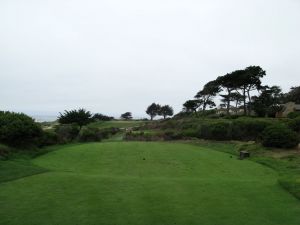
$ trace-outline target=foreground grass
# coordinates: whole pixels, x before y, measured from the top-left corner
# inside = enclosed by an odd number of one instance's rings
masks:
[[[47,169],[37,166],[31,163],[30,161],[26,160],[8,160],[6,161],[0,161],[0,183],[9,181],[21,178],[38,174],[43,173],[48,171]]]
[[[278,177],[277,173],[269,168],[248,160],[241,161],[225,153],[214,151],[221,147],[229,152],[233,145],[225,145],[195,146],[186,144],[123,142],[107,142],[61,147],[57,150],[32,160],[32,165],[49,170],[49,172],[26,177],[9,182],[0,183],[0,224],[11,225],[42,225],[46,224],[83,225],[103,224],[107,225],[138,224],[148,225],[159,224],[164,225],[173,224],[192,225],[201,224],[210,225],[214,224],[231,225],[236,224],[295,225],[300,223],[300,205],[298,200],[281,188],[277,181]]]
[[[215,142],[205,141],[191,141],[191,143],[199,146],[203,146],[223,152],[229,153],[238,157],[240,150],[246,150],[250,152],[251,156],[250,160],[271,168],[278,173],[278,181],[281,186],[293,195],[300,200],[300,153],[299,149],[268,149],[263,147],[259,144],[251,143],[236,142],[230,143]]]

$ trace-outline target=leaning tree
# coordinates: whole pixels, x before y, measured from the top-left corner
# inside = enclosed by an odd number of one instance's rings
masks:
[[[216,94],[220,92],[220,87],[219,83],[215,80],[213,81],[211,81],[204,85],[203,89],[198,92],[195,97],[200,102],[202,106],[202,110],[205,111],[207,107],[207,106],[211,107],[215,106],[213,99],[216,95]]]

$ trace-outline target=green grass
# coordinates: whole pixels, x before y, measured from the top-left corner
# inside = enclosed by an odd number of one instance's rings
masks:
[[[44,168],[50,172],[25,177],[8,182],[0,183],[0,225],[92,225],[96,224],[115,225],[133,225],[137,224],[150,225],[233,225],[237,224],[250,225],[300,225],[300,202],[282,188],[277,182],[278,176],[274,170],[249,160],[238,160],[230,155],[216,150],[221,147],[231,149],[231,145],[222,145],[200,146],[176,143],[108,142],[106,143],[94,143],[60,147],[56,150],[32,160],[32,164],[39,168]]]
[[[118,120],[114,121],[101,121],[92,123],[87,126],[91,127],[104,128],[109,128],[113,127],[118,128],[127,128],[132,127],[139,126],[145,123],[145,121],[139,121],[133,120],[125,121],[121,120]]]
[[[0,183],[25,177],[47,172],[47,169],[37,166],[31,163],[30,161],[26,160],[10,160],[4,161],[0,160]]]

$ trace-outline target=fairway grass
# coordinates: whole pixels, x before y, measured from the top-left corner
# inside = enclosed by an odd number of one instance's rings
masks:
[[[300,201],[295,198],[279,186],[277,173],[269,168],[248,160],[241,161],[225,153],[216,151],[212,148],[177,143],[141,142],[106,142],[60,147],[56,150],[34,159],[30,163],[38,168],[43,168],[45,172],[10,181],[0,183],[0,225],[159,225],[300,225]]]

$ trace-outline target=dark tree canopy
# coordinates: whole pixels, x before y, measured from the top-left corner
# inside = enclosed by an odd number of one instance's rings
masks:
[[[159,104],[153,103],[147,107],[146,113],[147,113],[150,117],[152,121],[154,117],[158,115],[159,115],[161,107]]]
[[[71,124],[75,123],[75,124],[79,125],[80,129],[83,126],[88,124],[92,122],[93,120],[91,112],[84,109],[80,109],[76,110],[71,110],[69,111],[65,110],[63,114],[61,112],[60,115],[58,118],[59,123],[64,124]]]
[[[239,89],[240,85],[240,78],[243,76],[244,72],[243,70],[237,70],[223,76],[219,76],[216,81],[220,86],[226,93],[226,94],[221,95],[226,105],[227,114],[229,114],[230,106],[231,102],[233,99],[232,97],[232,93]]]
[[[114,119],[114,117],[109,117],[111,116],[104,115],[100,113],[97,113],[93,115],[93,119],[95,120],[104,121],[109,121]]]
[[[237,70],[217,78],[217,82],[222,88],[226,93],[222,97],[226,102],[227,114],[229,114],[230,105],[231,101],[235,100],[232,94],[238,92],[240,95],[238,100],[243,102],[244,114],[251,113],[251,92],[255,90],[261,90],[262,88],[261,82],[261,78],[267,74],[261,67],[257,66],[250,66],[242,70]]]
[[[280,104],[282,99],[282,95],[281,88],[278,86],[270,86],[272,87],[265,86],[262,90],[261,95],[252,97],[252,105],[253,109],[259,117],[260,116],[275,116],[275,113],[281,110],[281,108]]]
[[[291,101],[289,102],[294,102],[298,104],[300,104],[300,86],[295,86],[297,87],[292,87],[291,89],[285,96],[286,101],[288,102]]]
[[[199,107],[201,106],[201,102],[198,100],[190,100],[186,101],[183,105],[183,111],[188,112],[196,112]]]
[[[126,112],[122,114],[121,113],[121,118],[126,120],[130,120],[134,117],[132,117],[132,113],[130,112]]]
[[[159,115],[163,116],[163,117],[165,120],[167,116],[173,116],[174,112],[172,107],[168,105],[163,105],[165,106],[161,106],[159,111]]]
[[[202,110],[205,111],[207,107],[211,107],[210,108],[215,106],[213,99],[216,95],[216,94],[220,92],[220,86],[217,81],[211,81],[204,85],[203,89],[198,92],[195,97],[197,99],[198,99],[200,104],[199,107],[202,106]]]

